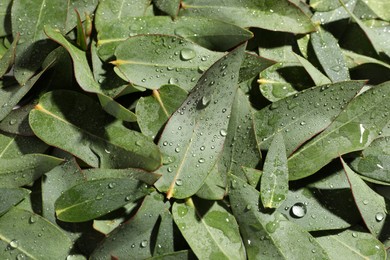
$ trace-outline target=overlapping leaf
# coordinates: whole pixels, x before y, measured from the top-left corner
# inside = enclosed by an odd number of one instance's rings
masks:
[[[26,197],[30,194],[30,191],[26,189],[20,188],[0,188],[0,195],[1,199],[0,204],[0,217],[4,214],[15,205],[17,204]]]

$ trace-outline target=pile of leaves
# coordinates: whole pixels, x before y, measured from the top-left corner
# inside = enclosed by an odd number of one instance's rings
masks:
[[[0,259],[294,259],[386,259],[386,250],[390,245],[388,209],[390,174],[390,3],[386,0],[263,0],[79,0],[1,0],[0,9]]]

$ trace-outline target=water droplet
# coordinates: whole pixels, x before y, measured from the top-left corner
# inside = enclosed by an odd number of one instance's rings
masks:
[[[302,203],[298,202],[292,206],[290,211],[292,216],[296,218],[300,218],[304,217],[307,211],[306,205]]]
[[[171,84],[177,84],[179,82],[177,78],[173,78],[173,77],[169,79],[168,83]]]
[[[131,197],[130,196],[126,196],[125,199],[125,201],[130,201]]]
[[[94,198],[97,200],[101,200],[103,198],[104,194],[105,193],[103,193],[98,195]]]
[[[356,238],[358,235],[356,232],[353,232],[352,235],[352,237]]]
[[[141,241],[140,245],[143,249],[144,248],[148,245],[148,241],[147,240],[142,240],[144,241]]]
[[[225,129],[221,129],[220,131],[220,135],[224,137],[227,135],[227,131]]]
[[[202,151],[206,150],[205,149],[205,146],[201,146],[200,149]]]
[[[368,204],[368,200],[363,200],[363,204],[366,205]]]
[[[204,163],[205,161],[205,159],[203,158],[201,158],[197,161],[200,163]]]
[[[384,218],[384,214],[380,212],[378,212],[377,214],[376,212],[375,218],[377,222],[381,222]]]
[[[175,182],[175,183],[177,186],[181,186],[183,183],[184,182],[180,179],[177,179]]]
[[[176,153],[179,153],[180,152],[180,148],[178,147],[176,147],[175,150]]]
[[[170,167],[168,167],[167,170],[168,172],[172,172],[174,170]]]
[[[16,124],[17,120],[15,119],[11,119],[9,122],[10,125],[12,125]]]
[[[112,182],[113,183],[109,183],[108,186],[109,189],[113,189],[116,185],[116,183]]]
[[[191,49],[186,48],[181,50],[180,55],[181,59],[186,61],[189,60],[190,60],[196,57],[196,53],[195,51]]]
[[[227,110],[228,109],[224,108],[222,109],[222,113],[225,113]]]
[[[249,204],[248,204],[245,209],[248,211],[252,209],[252,206]]]
[[[16,258],[18,260],[22,260],[27,259],[25,255],[21,253],[17,255]]]
[[[266,230],[270,233],[274,233],[279,226],[279,223],[276,221],[272,221],[266,224]]]
[[[301,127],[302,126],[306,125],[306,122],[302,121],[303,122],[300,122]]]
[[[14,239],[10,241],[9,246],[11,249],[15,249],[18,248],[19,244],[18,240]]]
[[[36,218],[33,214],[31,217],[30,215],[29,222],[31,224],[35,223],[37,219]]]
[[[168,142],[166,140],[164,143],[163,141],[163,146],[167,146],[168,144]]]
[[[207,61],[208,57],[207,59],[207,56],[202,56],[201,59],[201,61]]]
[[[209,104],[211,100],[211,96],[208,96],[206,95],[202,97],[201,102],[203,107],[205,107]]]
[[[112,153],[108,150],[106,149],[105,149],[105,152],[108,154]]]

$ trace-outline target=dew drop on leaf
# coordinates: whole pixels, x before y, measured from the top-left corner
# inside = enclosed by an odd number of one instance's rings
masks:
[[[189,60],[190,60],[196,57],[196,52],[194,50],[186,48],[185,48],[181,50],[180,55],[181,59],[186,61]]]
[[[113,183],[109,183],[108,186],[109,189],[113,189],[116,185],[116,183],[112,182]]]
[[[30,215],[29,222],[31,224],[32,224],[36,222],[36,217],[32,215],[31,217]]]
[[[148,245],[148,241],[147,240],[142,240],[144,241],[141,241],[140,245],[143,249],[144,248]]]
[[[377,222],[381,222],[384,218],[384,214],[380,212],[378,212],[377,214],[376,212],[375,218]]]
[[[14,239],[10,241],[9,246],[11,249],[15,249],[18,248],[19,244],[18,240]]]
[[[183,183],[184,182],[180,179],[177,179],[175,182],[175,183],[177,186],[181,186]]]
[[[207,105],[209,104],[211,100],[211,96],[208,96],[206,95],[202,97],[201,102],[203,107],[209,106]]]
[[[227,131],[225,129],[221,129],[220,131],[220,135],[224,137],[227,135]]]
[[[179,82],[177,78],[173,78],[173,77],[169,79],[168,83],[171,84],[177,84]]]
[[[306,205],[302,203],[298,202],[299,203],[294,204],[291,208],[290,212],[293,217],[297,218],[301,218],[305,216],[307,211]]]

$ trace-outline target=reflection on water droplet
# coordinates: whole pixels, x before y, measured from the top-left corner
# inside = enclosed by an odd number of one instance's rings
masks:
[[[140,244],[141,247],[144,248],[148,245],[148,241],[147,240],[143,240]]]
[[[205,149],[205,146],[201,146],[200,149],[202,151],[206,150]]]
[[[27,259],[25,255],[21,253],[16,256],[16,260],[22,260]]]
[[[171,84],[178,84],[179,80],[177,78],[173,78],[173,77],[169,79],[168,83]]]
[[[19,244],[18,240],[14,239],[10,241],[9,246],[11,249],[15,249],[18,248]]]
[[[177,179],[175,182],[175,183],[177,186],[181,186],[183,183],[184,182],[180,179]]]
[[[130,196],[126,196],[125,199],[125,201],[130,201],[131,197]]]
[[[366,205],[368,204],[368,200],[363,200],[363,204]]]
[[[304,217],[307,211],[306,205],[302,203],[298,202],[299,203],[294,204],[291,208],[290,212],[292,216],[296,218],[300,218]]]
[[[377,222],[381,222],[384,218],[384,214],[380,212],[378,212],[377,214],[376,212],[375,218]]]
[[[279,223],[276,221],[272,221],[266,224],[266,230],[270,233],[274,233],[279,226]]]
[[[15,119],[11,119],[9,122],[10,125],[12,125],[16,124],[17,120]]]
[[[30,215],[29,222],[31,224],[35,223],[37,219],[36,218],[33,214],[31,217]]]
[[[195,51],[191,49],[186,48],[181,50],[180,55],[181,59],[186,61],[195,58],[196,54],[196,52]]]
[[[180,152],[180,148],[178,146],[176,149],[175,147],[175,152],[178,153]]]
[[[227,133],[225,129],[221,129],[220,131],[220,135],[224,137],[228,134]]]
[[[207,105],[209,104],[211,100],[211,96],[208,96],[206,95],[202,97],[201,102],[203,107],[209,106]]]
[[[197,161],[200,163],[204,163],[205,161],[205,159],[203,158],[201,158]]]
[[[109,189],[113,189],[116,185],[116,183],[112,182],[113,183],[109,183],[108,186]]]
[[[356,232],[353,232],[352,235],[352,237],[356,238],[358,236]]]

